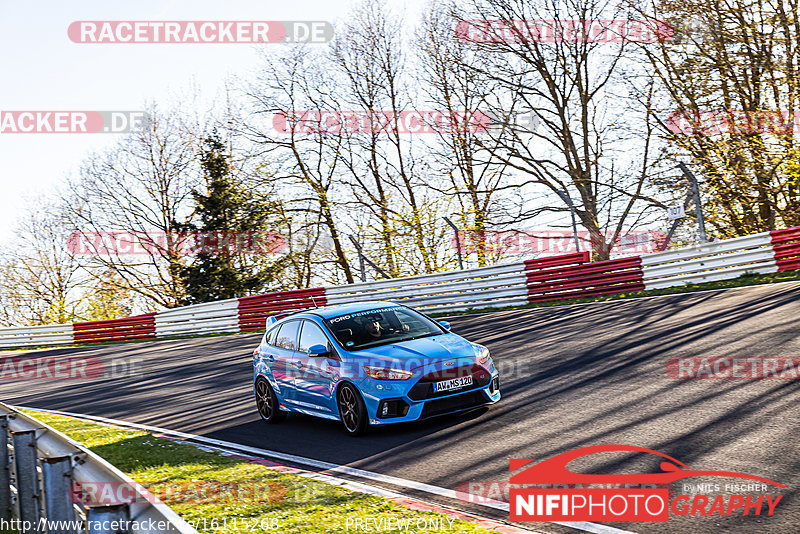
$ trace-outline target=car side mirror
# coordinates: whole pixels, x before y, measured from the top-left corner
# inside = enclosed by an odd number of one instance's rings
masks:
[[[308,352],[309,356],[318,357],[327,357],[330,353],[330,352],[327,346],[322,344],[317,344],[309,347]]]
[[[441,320],[443,321],[438,321],[439,325],[441,325],[445,330],[449,331],[451,330],[451,326],[449,322],[447,321]]]

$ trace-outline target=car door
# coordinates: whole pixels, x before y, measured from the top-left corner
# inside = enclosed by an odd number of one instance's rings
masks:
[[[340,374],[338,357],[334,351],[327,356],[309,355],[309,348],[315,345],[325,345],[332,351],[332,344],[320,326],[309,320],[304,320],[301,329],[298,350],[295,361],[295,367],[298,372],[295,382],[296,399],[301,402],[307,407],[325,413],[336,414],[335,398],[333,399],[332,391]]]
[[[296,397],[294,382],[295,370],[293,361],[295,357],[300,324],[299,320],[285,322],[280,326],[270,344],[265,347],[265,356],[272,371],[273,376],[279,390],[277,392],[281,399],[291,403]]]

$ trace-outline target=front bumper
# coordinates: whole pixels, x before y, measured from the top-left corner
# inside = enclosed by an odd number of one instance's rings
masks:
[[[467,366],[473,377],[473,385],[451,392],[433,393],[432,383],[442,376],[437,376],[442,370],[435,370],[424,373],[411,384],[402,384],[389,381],[372,381],[366,384],[367,388],[362,393],[371,425],[382,425],[415,421],[468,410],[492,404],[500,400],[499,374],[492,363],[486,368],[471,363]]]

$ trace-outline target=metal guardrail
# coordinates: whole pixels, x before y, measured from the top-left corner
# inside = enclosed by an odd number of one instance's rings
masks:
[[[238,299],[228,299],[221,301],[187,306],[158,312],[155,317],[155,323],[156,337],[163,337],[175,335],[184,335],[188,333],[216,333],[239,332],[238,307]]]
[[[800,268],[800,227],[796,227],[707,243],[668,251],[590,263],[588,253],[569,254],[500,265],[335,286],[276,292],[183,307],[158,312],[153,316],[71,325],[54,325],[0,329],[0,347],[17,347],[117,341],[133,339],[254,331],[263,329],[265,317],[319,305],[380,300],[392,300],[416,307],[426,312],[448,312],[480,310],[527,304],[531,302],[663,288],[735,278],[746,273],[767,273]]]
[[[335,304],[376,300],[391,300],[419,308],[424,311],[453,311],[527,304],[526,268],[523,262],[501,265],[458,271],[430,274],[372,282],[358,283],[326,288],[325,294],[328,304]]]
[[[82,445],[43,423],[5,404],[0,402],[0,530],[5,525],[7,530],[17,530],[22,533],[77,534],[85,532],[89,534],[129,533],[134,534],[160,534],[165,533],[198,534],[196,530],[144,488],[118,469]],[[76,495],[76,488],[88,486],[114,488],[125,487],[125,498],[112,502],[106,499],[102,503],[86,506]]]
[[[0,347],[6,346],[11,347],[15,346],[38,345],[56,345],[71,344],[73,341],[73,328],[72,324],[60,324],[56,325],[50,325],[19,327],[0,328]]]
[[[646,289],[656,289],[735,278],[746,273],[766,274],[778,270],[770,240],[770,232],[765,232],[754,235],[707,243],[692,247],[642,256],[642,267]]]

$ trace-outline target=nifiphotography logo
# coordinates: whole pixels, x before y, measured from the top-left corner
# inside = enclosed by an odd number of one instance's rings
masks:
[[[518,522],[555,521],[665,522],[669,520],[670,514],[698,516],[764,515],[772,516],[783,495],[767,493],[770,486],[785,488],[782,484],[760,477],[739,472],[694,470],[678,460],[660,452],[638,446],[611,444],[579,448],[536,463],[532,460],[510,459],[510,520]],[[589,455],[610,452],[631,452],[651,454],[661,457],[660,473],[640,474],[581,474],[568,470],[567,465],[572,461]],[[708,476],[745,479],[752,482],[742,483],[683,485],[680,492],[671,499],[669,484],[687,478]],[[726,493],[713,496],[707,493],[721,491],[723,485]]]

